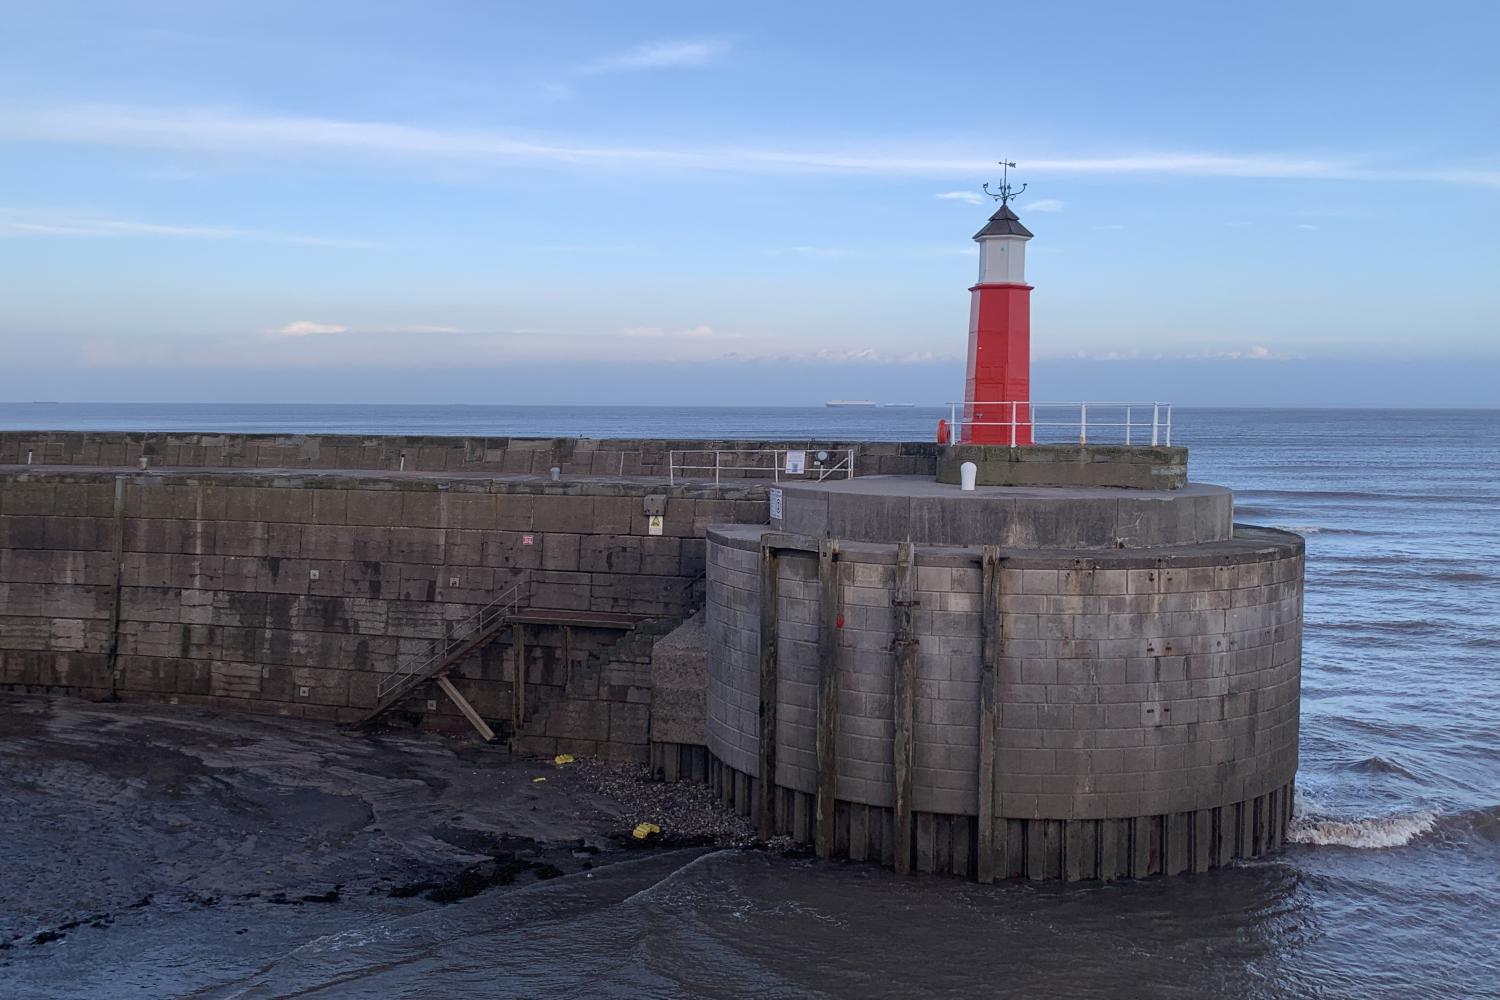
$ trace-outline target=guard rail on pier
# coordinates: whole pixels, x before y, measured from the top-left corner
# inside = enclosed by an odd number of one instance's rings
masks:
[[[949,441],[963,443],[977,427],[999,428],[1012,446],[1027,438],[1027,430],[1033,443],[1078,443],[1141,445],[1172,445],[1172,404],[1164,402],[1090,402],[963,401],[949,403]],[[987,419],[976,419],[976,411],[983,411]],[[990,419],[997,414],[1005,419]]]

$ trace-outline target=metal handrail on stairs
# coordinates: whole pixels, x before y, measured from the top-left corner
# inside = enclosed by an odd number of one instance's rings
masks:
[[[398,662],[396,670],[382,678],[377,685],[377,702],[383,704],[392,697],[426,679],[462,646],[496,628],[520,609],[529,590],[529,576],[522,576],[494,600],[457,625],[447,634],[431,642],[424,651]]]

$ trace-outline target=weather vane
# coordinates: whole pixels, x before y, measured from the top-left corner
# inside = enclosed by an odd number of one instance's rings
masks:
[[[1008,169],[1018,165],[1013,161],[998,161],[1002,168],[1002,180],[996,191],[990,191],[988,183],[983,184],[982,188],[985,193],[996,200],[1000,201],[1003,208],[1007,205],[1009,200],[1018,196],[1026,189],[1027,184],[1023,183],[1019,189],[1012,190],[1011,186],[1008,181]]]

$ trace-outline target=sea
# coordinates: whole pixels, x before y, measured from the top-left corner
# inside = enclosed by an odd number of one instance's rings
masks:
[[[1292,842],[1282,854],[1203,874],[1120,883],[975,885],[936,877],[899,878],[876,867],[731,851],[656,857],[470,900],[363,934],[308,942],[245,995],[622,997],[1500,997],[1500,411],[1178,408],[1173,412],[1172,440],[1189,448],[1191,478],[1234,488],[1238,520],[1300,532],[1307,540],[1301,751]],[[929,407],[771,408],[3,404],[0,428],[829,440],[930,440],[943,411]]]

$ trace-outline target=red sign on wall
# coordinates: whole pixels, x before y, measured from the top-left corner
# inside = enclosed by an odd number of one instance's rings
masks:
[[[533,534],[523,534],[521,537],[521,545],[526,546],[533,546],[535,543]]]

